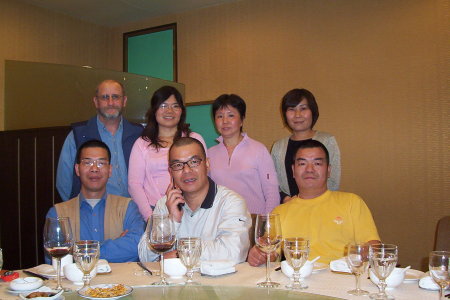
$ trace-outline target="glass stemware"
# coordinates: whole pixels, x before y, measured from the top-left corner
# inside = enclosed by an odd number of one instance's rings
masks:
[[[306,289],[308,286],[304,284],[301,279],[300,272],[301,267],[303,266],[308,259],[309,253],[309,249],[310,245],[308,240],[301,238],[297,237],[295,238],[288,238],[284,240],[284,254],[288,263],[292,267],[294,271],[293,276],[293,282],[285,287],[287,288],[294,289]]]
[[[430,275],[435,282],[439,285],[439,299],[441,300],[445,299],[444,292],[445,288],[450,285],[450,251],[431,251],[429,258],[429,267]]]
[[[184,283],[187,285],[195,285],[200,283],[193,281],[192,276],[193,278],[193,269],[198,263],[201,255],[201,251],[202,247],[200,238],[192,237],[187,237],[185,238],[179,238],[177,241],[177,250],[182,263],[186,266],[187,270],[186,277],[187,275],[187,281]]]
[[[83,280],[84,283],[83,288],[86,288],[90,286],[90,278],[91,280],[90,274],[94,267],[96,267],[100,254],[100,246],[99,241],[91,240],[83,240],[75,242],[73,252],[74,259],[78,268],[84,273]]]
[[[61,218],[47,218],[44,227],[44,234],[43,238],[44,242],[44,247],[48,254],[56,259],[57,263],[56,278],[57,276],[57,284],[56,289],[59,290],[63,289],[61,282],[61,258],[69,253],[73,245],[73,237],[69,217],[63,217]]]
[[[386,294],[385,289],[387,285],[385,281],[395,267],[397,263],[398,259],[398,248],[396,245],[388,244],[377,244],[369,246],[369,260],[373,271],[379,280],[378,286],[379,288],[379,293],[375,293],[369,295],[371,299],[396,299],[392,296]]]
[[[152,285],[156,285],[165,286],[169,285],[164,275],[164,253],[172,249],[176,239],[175,235],[175,231],[173,222],[168,214],[153,214],[149,219],[146,230],[148,246],[154,251],[160,254],[160,281],[152,284]]]
[[[351,243],[346,246],[345,253],[346,257],[346,261],[349,267],[352,271],[356,278],[356,289],[351,290],[346,292],[349,294],[359,296],[368,295],[369,292],[360,288],[360,276],[366,272],[368,268],[369,260],[369,245],[365,243],[364,244],[356,243]]]
[[[274,282],[270,279],[270,259],[271,253],[276,251],[279,247],[281,243],[282,238],[280,216],[277,214],[266,214],[264,215],[258,215],[256,220],[255,229],[255,243],[258,248],[265,253],[267,257],[266,270],[266,280],[262,282],[257,283],[258,287],[278,287],[280,283]]]

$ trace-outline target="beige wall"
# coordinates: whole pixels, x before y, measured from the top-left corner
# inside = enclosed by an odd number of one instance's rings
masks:
[[[400,264],[419,268],[422,260],[433,247],[435,224],[442,215],[450,215],[449,95],[450,55],[450,33],[449,0],[382,1],[364,0],[346,1],[294,0],[246,0],[133,24],[119,29],[120,33],[174,22],[178,24],[178,47],[179,81],[186,84],[187,102],[215,99],[221,93],[238,93],[248,102],[248,116],[244,126],[247,132],[270,147],[274,141],[289,133],[283,128],[278,110],[280,99],[285,92],[294,87],[304,87],[310,89],[318,99],[321,115],[316,128],[335,134],[342,152],[342,189],[360,194],[371,208],[382,239],[400,245]],[[121,35],[117,34],[116,44],[121,44]],[[121,53],[116,53],[116,59],[121,59]]]
[[[449,97],[450,93],[450,5],[448,0],[350,0],[346,1],[302,0],[248,0],[146,21],[120,28],[113,34],[107,29],[10,0],[0,0],[0,127],[3,123],[4,59],[11,59],[90,66],[120,70],[122,65],[122,32],[178,22],[178,47],[179,81],[186,84],[187,102],[215,99],[219,94],[233,92],[241,95],[248,102],[248,114],[244,130],[270,147],[273,141],[288,134],[282,125],[278,110],[280,98],[288,90],[295,87],[309,88],[318,98],[321,114],[316,129],[333,133],[340,144],[343,164],[342,189],[360,194],[371,208],[383,240],[400,245],[400,263],[418,268],[433,246],[435,224],[440,216],[450,215]]]
[[[111,47],[113,35],[110,29],[74,19],[70,17],[52,12],[13,0],[0,0],[0,130],[4,129],[4,60],[17,60],[75,65],[89,65],[93,67],[121,70],[121,60],[113,60]]]

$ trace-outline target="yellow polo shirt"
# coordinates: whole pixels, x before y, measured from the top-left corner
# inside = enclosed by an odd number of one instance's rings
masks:
[[[275,208],[272,213],[280,214],[282,233],[283,238],[296,237],[302,237],[310,240],[310,251],[309,260],[321,255],[320,262],[326,263],[344,256],[344,246],[350,242],[366,242],[372,240],[380,240],[373,218],[369,209],[362,199],[358,196],[352,193],[327,190],[325,193],[318,197],[311,199],[302,199],[296,196],[290,201]]]

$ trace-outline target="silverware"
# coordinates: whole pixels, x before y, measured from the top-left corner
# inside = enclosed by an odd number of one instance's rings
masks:
[[[138,266],[140,266],[143,270],[147,271],[150,275],[153,275],[152,271],[147,268],[142,262],[137,262]]]
[[[22,272],[28,275],[32,275],[31,276],[40,278],[44,280],[48,280],[50,278],[45,276],[44,276],[40,274],[35,273],[31,271],[26,270],[22,270]]]

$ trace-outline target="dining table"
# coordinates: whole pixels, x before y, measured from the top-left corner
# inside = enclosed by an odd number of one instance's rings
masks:
[[[199,300],[206,299],[210,300],[221,299],[233,300],[300,299],[320,300],[333,299],[370,299],[366,296],[357,296],[349,295],[347,291],[355,288],[355,276],[350,274],[336,273],[327,268],[315,271],[308,277],[304,279],[309,288],[299,291],[288,290],[286,286],[291,280],[278,269],[279,263],[274,263],[271,268],[271,279],[281,284],[276,288],[260,288],[255,285],[259,282],[265,280],[266,271],[265,266],[253,267],[246,262],[236,265],[236,272],[229,274],[215,277],[202,275],[196,271],[193,278],[201,285],[187,286],[183,285],[185,278],[178,278],[174,279],[167,276],[171,285],[164,287],[150,285],[158,280],[159,262],[144,263],[148,268],[153,271],[153,275],[143,272],[136,262],[127,263],[110,263],[111,272],[95,276],[91,281],[91,285],[120,283],[132,287],[132,293],[121,299],[147,299],[156,300],[160,299],[175,300]],[[388,289],[387,293],[393,296],[398,300],[411,300],[438,299],[438,291],[433,291],[420,288],[417,280],[403,283],[395,289]],[[62,278],[62,285],[70,291],[64,293],[58,300],[68,300],[83,299],[76,291],[82,287]],[[0,287],[0,300],[19,299],[18,294],[9,290],[9,282],[1,282]],[[361,281],[361,288],[371,292],[377,292],[379,288],[367,278],[365,273]],[[44,280],[45,285],[49,287],[56,287],[55,279]],[[22,271],[18,271],[20,277],[28,277]]]

